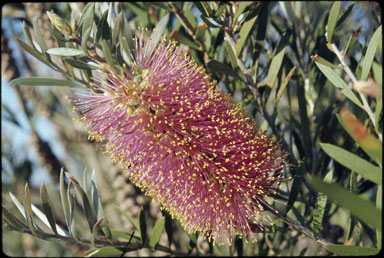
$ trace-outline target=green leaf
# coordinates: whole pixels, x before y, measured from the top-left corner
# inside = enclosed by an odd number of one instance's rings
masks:
[[[83,52],[86,56],[90,56],[88,51],[87,42],[92,30],[92,28],[88,28],[83,34],[81,45]]]
[[[56,86],[77,87],[83,87],[83,85],[69,80],[63,80],[50,78],[34,77],[31,77],[27,78],[19,78],[15,79],[10,82],[10,85],[14,86],[16,85],[37,86]]]
[[[277,93],[276,96],[274,103],[274,108],[277,108],[277,106],[281,98],[281,97],[285,90],[287,85],[288,85],[289,81],[291,78],[296,68],[296,66],[294,66],[290,71],[284,80]]]
[[[112,45],[115,46],[116,46],[119,41],[119,37],[121,30],[123,22],[123,13],[121,10],[120,12],[117,16],[114,22],[114,25],[112,33]]]
[[[86,193],[81,187],[77,180],[71,175],[69,173],[65,172],[65,174],[70,181],[72,182],[75,187],[77,191],[80,195],[82,202],[83,211],[89,226],[91,233],[96,222],[96,217],[92,209],[88,198]]]
[[[322,64],[318,62],[315,62],[316,65],[327,78],[328,80],[332,82],[333,85],[340,89],[343,94],[349,99],[361,108],[364,109],[362,104],[359,99],[343,80],[336,73],[336,72],[329,67]]]
[[[155,251],[157,245],[160,240],[165,224],[165,217],[162,217],[161,219],[157,221],[152,231],[149,244],[152,251]]]
[[[117,206],[115,206],[115,207],[119,213],[123,215],[133,226],[136,230],[140,230],[139,226],[135,220],[127,213],[125,212]]]
[[[20,231],[25,231],[23,230],[28,229],[28,226],[21,221],[15,216],[5,208],[2,205],[2,215],[6,222],[7,223],[11,226],[15,228]]]
[[[96,45],[101,38],[104,39],[110,39],[111,37],[111,33],[107,19],[109,9],[107,9],[102,15],[97,26],[96,34],[94,40],[94,44]]]
[[[236,45],[236,56],[239,56],[247,39],[250,32],[254,26],[253,26],[256,21],[258,17],[258,14],[251,19],[245,22],[244,23],[241,27],[239,34],[240,38],[237,40]]]
[[[377,132],[379,132],[379,124],[380,116],[382,109],[383,103],[382,98],[383,100],[383,95],[381,94],[378,99],[376,104],[375,117],[375,125],[374,125],[376,133]]]
[[[362,71],[361,75],[360,80],[367,80],[368,78],[369,71],[371,70],[372,63],[377,49],[380,41],[382,40],[382,26],[380,25],[376,30],[372,36],[372,37],[368,45],[365,57],[362,66]]]
[[[146,220],[143,207],[140,207],[139,216],[139,227],[141,239],[141,243],[144,245],[147,239],[147,234],[146,230],[147,230]]]
[[[327,197],[323,192],[319,192],[317,198],[314,211],[313,212],[313,220],[311,223],[311,227],[315,236],[316,238],[318,234],[322,227],[322,223],[325,209],[327,201]],[[331,169],[327,174],[324,179],[325,182],[330,182],[332,181],[333,173],[333,169]]]
[[[268,72],[266,85],[272,88],[276,79],[282,63],[285,53],[290,35],[290,33],[285,33],[282,37],[277,48],[274,56],[272,59]]]
[[[104,247],[95,249],[88,250],[86,253],[87,256],[85,257],[105,257],[116,256],[121,256],[119,255],[123,254],[123,250],[117,248],[112,246],[108,246]]]
[[[100,68],[94,65],[89,64],[85,62],[79,60],[68,58],[63,58],[63,60],[72,66],[79,69],[87,69],[91,70],[100,69]]]
[[[327,30],[327,38],[328,44],[331,44],[332,42],[332,38],[337,21],[340,10],[341,3],[340,1],[336,1],[333,5],[331,9],[328,17]]]
[[[382,185],[379,185],[377,190],[376,197],[376,207],[380,210],[382,210],[382,198],[383,194],[382,189]],[[376,231],[376,235],[377,241],[376,239],[377,245],[377,246],[380,250],[382,247],[382,229],[377,229]]]
[[[57,69],[42,55],[42,54],[35,50],[35,49],[24,42],[18,39],[16,39],[16,40],[21,47],[26,51],[37,59],[51,68],[55,70]]]
[[[365,127],[361,121],[360,121],[353,115],[348,112],[344,111],[342,115],[336,114],[337,118],[339,122],[348,133],[361,148],[382,168],[382,144],[379,139],[372,135],[372,133]]]
[[[377,209],[374,204],[370,201],[361,198],[357,195],[351,192],[336,184],[332,183],[333,184],[324,183],[321,179],[317,178],[312,178],[308,177],[308,180],[313,187],[318,191],[325,193],[329,199],[333,200],[336,204],[350,211],[352,215],[356,216],[360,220],[372,226],[377,229],[381,229],[382,223],[382,214],[381,210]]]
[[[47,50],[47,53],[52,55],[59,56],[65,56],[67,57],[78,56],[83,54],[83,51],[79,49],[69,48],[64,47],[61,47],[57,48],[52,48]]]
[[[60,195],[62,207],[63,209],[64,215],[69,232],[70,230],[70,213],[69,204],[65,187],[64,176],[64,171],[62,167],[60,174],[60,180],[59,178],[60,184]]]
[[[31,206],[30,191],[27,183],[26,182],[25,187],[24,205],[24,209],[26,217],[27,224],[29,228],[33,235],[37,236],[35,229],[33,218],[33,215]]]
[[[200,15],[200,17],[208,27],[215,28],[219,28],[219,26],[211,22],[206,16],[202,15]]]
[[[210,69],[215,72],[222,73],[229,75],[238,79],[244,82],[244,80],[239,76],[237,72],[227,65],[215,60],[210,60],[207,65],[209,69]]]
[[[313,55],[315,56],[311,56],[311,59],[314,61],[329,67],[332,68],[342,70],[342,67],[339,66],[331,63],[325,59],[317,55]]]
[[[295,169],[295,173],[293,179],[292,187],[291,188],[289,197],[287,205],[286,214],[292,207],[293,209],[293,205],[296,200],[298,195],[301,190],[301,182],[303,178],[304,171],[303,164],[299,164],[297,168]]]
[[[46,187],[44,183],[42,183],[40,189],[40,197],[43,208],[48,221],[51,228],[56,235],[58,235],[58,233],[56,227],[56,223],[53,211],[51,205],[50,200]]]
[[[38,22],[37,17],[33,20],[33,26],[37,41],[38,41],[40,47],[42,52],[45,53],[47,51],[47,47],[44,39],[41,32],[40,27]]]
[[[95,3],[93,2],[89,2],[84,8],[80,18],[78,26],[82,28],[82,40],[87,40],[89,36],[88,32],[87,31],[92,28],[93,23],[94,19],[95,7]]]
[[[363,159],[358,156],[339,147],[331,144],[320,143],[321,148],[323,149],[326,154],[339,163],[348,168],[354,171],[367,179],[368,179],[377,184],[382,185],[382,170],[378,167]]]
[[[243,12],[246,8],[248,6],[253,2],[250,1],[241,1],[236,11],[235,15],[233,19],[234,22],[238,22],[237,21],[239,17]]]
[[[101,44],[107,63],[112,67],[110,68],[115,68],[115,64],[114,60],[116,60],[113,58],[111,50],[107,40],[103,39],[101,40]]]
[[[373,256],[379,253],[380,249],[361,246],[354,246],[336,245],[326,245],[325,248],[329,251],[338,255],[343,256]]]

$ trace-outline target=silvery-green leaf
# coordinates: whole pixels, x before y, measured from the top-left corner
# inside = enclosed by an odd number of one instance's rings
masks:
[[[68,48],[64,47],[60,47],[58,48],[52,48],[47,50],[47,53],[52,55],[59,56],[67,57],[78,56],[83,55],[83,51],[80,49]]]
[[[40,189],[40,197],[43,208],[45,212],[45,215],[48,221],[48,224],[55,234],[58,234],[56,227],[56,223],[55,219],[51,205],[50,200],[46,187],[44,183],[42,183]]]

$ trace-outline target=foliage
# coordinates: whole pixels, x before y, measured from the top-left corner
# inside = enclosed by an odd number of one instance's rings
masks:
[[[110,256],[137,254],[206,255],[315,255],[322,254],[355,255],[370,255],[378,253],[381,248],[382,202],[382,37],[381,17],[374,15],[381,7],[375,3],[331,2],[243,2],[137,2],[115,3],[40,3],[38,9],[48,11],[36,16],[44,20],[30,19],[28,13],[35,7],[9,3],[3,7],[3,19],[10,23],[23,20],[20,32],[15,28],[2,28],[2,59],[13,65],[2,71],[10,85],[2,81],[2,89],[11,87],[21,104],[23,119],[7,104],[2,103],[2,120],[9,125],[26,131],[33,143],[39,162],[14,150],[14,139],[2,130],[3,190],[3,238],[7,237],[9,230],[32,235],[34,239],[49,240],[62,256],[69,245],[73,255]],[[163,35],[177,41],[199,65],[203,65],[213,77],[260,126],[279,141],[289,156],[290,168],[271,204],[278,211],[271,209],[265,219],[272,221],[266,232],[257,233],[258,243],[248,243],[238,237],[230,247],[212,245],[197,235],[189,235],[165,212],[158,216],[151,211],[148,202],[143,205],[131,203],[128,209],[137,208],[134,216],[121,207],[125,204],[115,198],[122,190],[116,185],[122,177],[120,170],[103,155],[97,143],[87,141],[85,134],[76,122],[72,122],[71,106],[62,97],[73,93],[68,88],[90,86],[101,62],[117,70],[132,62],[130,55],[136,27],[152,29],[151,40],[159,40]],[[48,117],[58,135],[66,157],[59,159],[53,148],[55,141],[43,137],[48,131],[39,129],[38,122],[42,116]],[[50,255],[39,251],[45,243],[34,240],[33,244],[24,240],[24,255]],[[38,183],[40,190],[31,181],[31,175],[36,175],[42,166],[52,180]],[[355,17],[360,14],[365,18],[365,28],[374,28],[373,31],[355,30],[363,22]],[[5,251],[12,255],[20,254],[20,247],[10,247]],[[130,223],[132,231],[122,228],[122,218]],[[94,169],[89,180],[85,167]],[[12,54],[19,56],[23,64],[17,64]],[[7,42],[14,42],[12,49],[8,48]],[[124,182],[124,189],[130,182]],[[16,196],[23,196],[21,202]]]

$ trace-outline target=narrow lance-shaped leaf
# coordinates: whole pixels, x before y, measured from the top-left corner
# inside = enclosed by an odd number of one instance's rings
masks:
[[[82,39],[86,38],[86,40],[89,36],[89,33],[88,35],[86,34],[88,30],[88,29],[92,29],[92,24],[93,26],[95,7],[95,3],[89,2],[84,8],[81,16],[79,22],[79,27],[82,27]]]
[[[361,246],[354,246],[336,245],[328,245],[324,247],[329,251],[336,254],[336,255],[345,256],[373,256],[379,253],[381,249],[367,247]]]
[[[349,99],[361,108],[363,109],[363,106],[361,102],[358,98],[348,86],[340,76],[336,74],[336,72],[329,67],[318,62],[315,62],[316,65],[327,78],[327,79],[331,81],[333,85],[340,89],[343,94]]]
[[[115,207],[120,214],[121,214],[133,225],[136,230],[140,230],[139,226],[135,220],[127,213],[123,211],[123,210],[116,206]]]
[[[251,19],[245,22],[244,23],[241,28],[239,33],[240,37],[237,41],[236,46],[236,56],[239,56],[242,49],[246,41],[251,30],[254,26],[253,26],[257,19],[258,19],[258,14]]]
[[[27,225],[26,225],[10,212],[3,206],[2,207],[2,215],[5,221],[11,226],[15,228],[20,231],[22,231],[29,228],[28,227]]]
[[[78,56],[83,54],[83,51],[79,49],[63,47],[58,47],[60,48],[52,48],[47,50],[47,53],[52,55],[59,56],[67,57]]]
[[[33,21],[33,26],[37,41],[38,41],[40,47],[42,52],[45,53],[47,51],[47,47],[44,39],[41,32],[39,24],[37,19],[36,17]]]
[[[283,35],[282,39],[280,41],[275,54],[273,58],[272,59],[268,72],[266,85],[272,88],[276,79],[282,63],[285,53],[287,47],[290,34],[288,31],[287,33]]]
[[[139,227],[141,238],[141,243],[144,245],[147,239],[147,231],[146,233],[147,228],[146,224],[146,220],[143,207],[140,207],[139,216]]]
[[[88,198],[86,193],[81,187],[77,180],[71,175],[69,173],[65,173],[66,175],[71,181],[76,188],[77,192],[80,194],[82,202],[83,210],[85,216],[87,220],[89,227],[91,231],[92,232],[94,224],[96,223],[96,218],[94,213],[92,209]]]
[[[155,251],[157,245],[160,240],[165,224],[165,217],[162,217],[161,219],[157,221],[152,231],[150,238],[149,244],[152,251]]]
[[[11,81],[10,84],[13,86],[19,85],[34,86],[57,86],[76,87],[83,87],[83,85],[79,83],[73,81],[67,80],[63,80],[50,78],[34,77],[30,77],[28,78],[18,78]]]
[[[377,49],[380,41],[382,40],[382,26],[380,25],[376,30],[372,36],[372,37],[368,45],[365,57],[362,65],[361,80],[367,80],[369,72],[371,69],[372,63]]]
[[[57,69],[48,61],[47,60],[42,54],[35,50],[35,49],[24,42],[18,39],[16,39],[16,40],[22,48],[37,59],[51,68],[55,70]]]
[[[319,192],[317,198],[314,211],[313,212],[313,220],[311,223],[311,227],[316,238],[322,227],[322,224],[325,208],[327,201],[327,197],[323,192]],[[332,181],[333,173],[333,169],[331,169],[327,174],[324,179],[324,181],[328,183]]]
[[[346,110],[342,110],[341,115],[336,115],[338,120],[343,127],[359,145],[381,168],[382,166],[382,145],[380,141],[375,137],[372,134],[368,128],[352,114]]]
[[[338,18],[338,17],[340,10],[341,3],[340,1],[336,1],[333,5],[331,9],[328,17],[327,30],[327,38],[328,44],[331,44],[334,31]]]
[[[33,235],[37,236],[34,223],[33,219],[33,215],[31,205],[30,193],[28,183],[26,183],[25,186],[24,206],[27,224],[29,228]]]
[[[65,187],[64,176],[64,171],[62,167],[60,174],[60,194],[61,202],[64,214],[65,219],[67,224],[68,230],[70,233],[70,211],[69,204]]]
[[[281,97],[285,90],[287,85],[288,85],[289,81],[294,73],[296,66],[294,66],[290,71],[284,80],[279,89],[277,92],[274,103],[274,109],[276,109],[281,98]]]
[[[224,73],[231,76],[236,78],[244,82],[244,81],[237,73],[237,72],[230,67],[218,61],[214,60],[210,60],[207,65],[212,71],[220,73]]]
[[[352,153],[345,150],[337,146],[331,144],[321,143],[321,147],[324,151],[326,153],[332,158],[339,163],[366,178],[377,184],[382,184],[382,170],[378,167]]]
[[[108,22],[107,23],[108,8],[102,15],[99,20],[99,22],[97,26],[96,34],[94,40],[94,44],[96,45],[99,41],[101,39],[109,39],[111,38],[111,34]]]
[[[322,182],[322,180],[318,178],[309,178],[308,176],[308,180],[314,188],[318,191],[324,192],[328,198],[332,200],[341,207],[345,208],[351,212],[355,216],[362,221],[372,226],[377,229],[380,229],[382,225],[382,212],[378,209],[375,206],[372,202],[361,198],[357,195],[347,190],[336,184],[330,184]]]
[[[42,183],[40,189],[40,197],[43,208],[46,216],[48,220],[50,226],[53,231],[57,236],[58,234],[56,227],[56,223],[53,211],[51,205],[48,193],[46,187],[44,183]]]

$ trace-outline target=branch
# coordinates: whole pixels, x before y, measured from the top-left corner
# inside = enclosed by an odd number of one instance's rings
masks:
[[[116,241],[110,242],[106,239],[96,239],[92,242],[91,240],[86,239],[82,239],[76,240],[71,236],[66,236],[53,234],[35,230],[36,234],[37,235],[33,235],[29,229],[25,229],[20,233],[26,233],[39,238],[46,241],[55,240],[60,240],[68,243],[85,245],[89,245],[97,247],[105,247],[109,246],[119,248],[125,248],[123,249],[131,248],[136,250],[144,248],[151,248],[147,242],[143,246],[140,242],[120,241]],[[162,251],[168,253],[172,255],[183,256],[188,256],[188,254],[177,250],[172,250],[169,248],[158,244],[156,247],[156,251]]]
[[[350,78],[352,81],[353,85],[356,85],[357,81],[358,83],[357,79],[347,64],[346,64],[344,56],[341,53],[337,47],[333,42],[331,46],[333,51],[336,55],[340,61],[341,65],[343,66],[344,70]],[[365,96],[366,95],[364,95],[358,91],[359,93],[359,95],[363,103],[363,106],[370,119],[373,124],[374,126],[375,124],[375,116],[370,107]],[[380,132],[378,132],[378,137],[379,135],[380,140],[382,140],[382,136]]]

